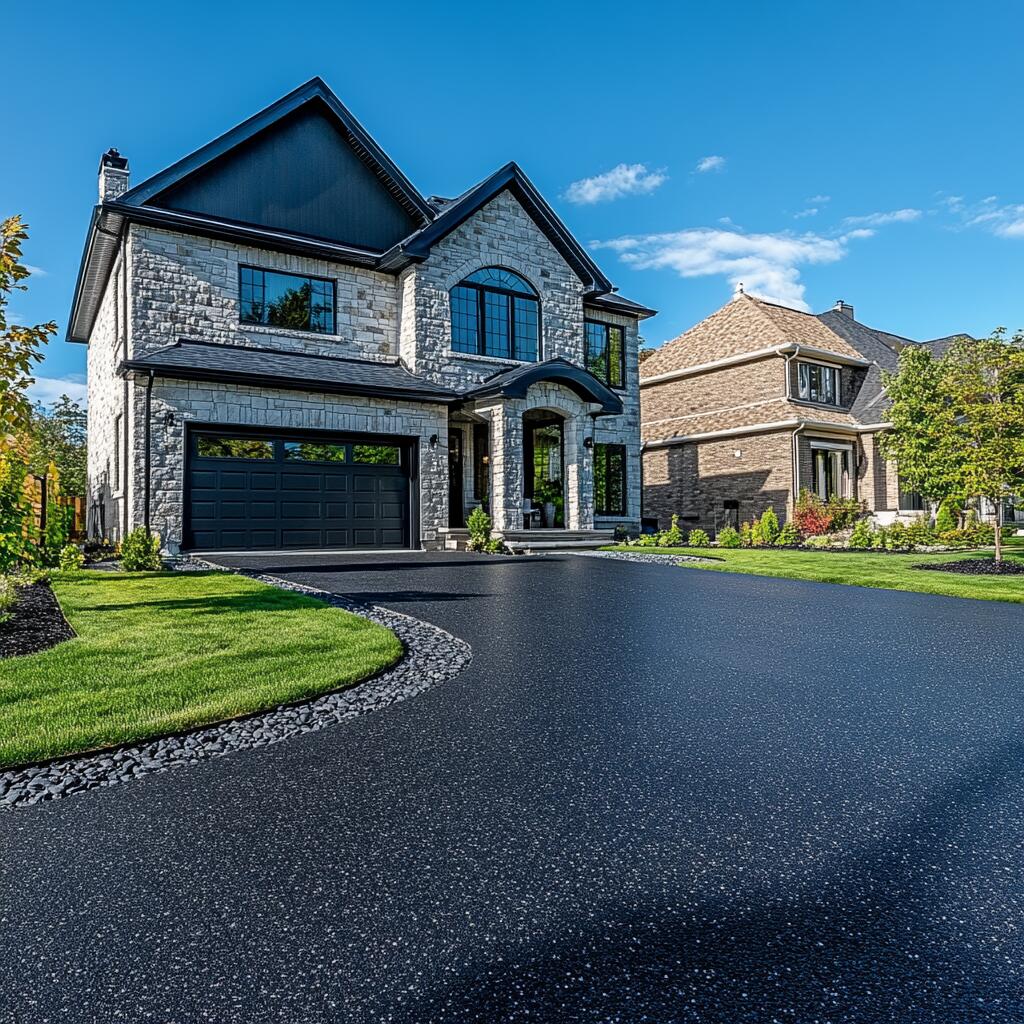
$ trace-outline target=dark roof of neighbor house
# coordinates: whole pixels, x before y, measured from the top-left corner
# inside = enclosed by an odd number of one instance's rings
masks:
[[[127,223],[155,224],[185,233],[219,238],[393,273],[428,256],[431,247],[507,188],[515,196],[588,290],[587,303],[639,319],[655,312],[611,293],[612,285],[517,165],[511,162],[455,199],[424,198],[320,77],[313,79],[206,145],[128,191],[118,199],[94,207],[75,290],[67,335],[68,341],[87,342]]]
[[[809,346],[849,359],[860,361],[864,358],[857,350],[814,315],[795,310],[740,292],[727,304],[676,338],[665,343],[642,363],[642,378],[648,378],[766,349],[795,345]]]
[[[240,384],[267,388],[396,398],[433,403],[452,404],[460,398],[455,392],[439,386],[413,374],[397,363],[339,358],[229,344],[202,342],[179,339],[176,343],[140,357],[122,362],[121,371],[136,371],[174,379]]]
[[[584,400],[601,405],[601,415],[617,415],[623,412],[623,403],[616,393],[586,369],[561,358],[553,358],[542,362],[522,365],[496,373],[482,383],[464,393],[465,398],[475,399],[493,396],[525,398],[529,387],[537,383],[548,382],[561,385],[571,390]]]
[[[922,342],[920,344],[927,346],[934,358],[942,358],[948,351],[955,342],[962,338],[972,338],[972,336],[964,332]]]

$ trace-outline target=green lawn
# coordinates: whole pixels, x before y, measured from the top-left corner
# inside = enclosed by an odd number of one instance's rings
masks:
[[[687,563],[686,568],[740,573],[927,593],[968,598],[1024,603],[1024,576],[972,576],[916,570],[913,565],[986,556],[977,552],[963,553],[893,555],[873,553],[842,553],[742,548],[738,549],[644,548],[617,546],[605,550],[695,555],[716,560],[708,563]],[[1018,546],[1011,557],[1024,562]]]
[[[309,597],[271,587],[242,576],[220,573],[161,573],[127,574],[88,572],[73,576],[54,576],[52,587],[78,637],[42,653],[0,661],[0,767],[165,735],[347,687],[398,661],[403,648],[391,631]]]

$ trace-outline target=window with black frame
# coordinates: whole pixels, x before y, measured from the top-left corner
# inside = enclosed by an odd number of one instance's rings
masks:
[[[585,324],[585,362],[588,370],[604,383],[614,388],[623,388],[625,384],[625,352],[624,329],[620,326],[602,322],[587,320]]]
[[[243,266],[239,268],[240,282],[240,320],[244,323],[259,324],[315,333],[333,334],[335,330],[335,290],[333,280],[276,272]]]
[[[626,449],[624,445],[610,444],[595,444],[594,449],[594,491],[595,515],[624,515],[626,511]]]
[[[540,352],[539,299],[536,292],[524,279],[510,271],[495,266],[474,272],[452,289],[450,295],[452,326],[452,349],[457,352],[523,361],[537,361]]]
[[[798,379],[798,395],[801,400],[823,404],[840,405],[840,371],[835,367],[814,363],[800,361],[797,365]]]

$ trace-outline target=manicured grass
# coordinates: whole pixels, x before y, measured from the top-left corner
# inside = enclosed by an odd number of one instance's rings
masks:
[[[915,570],[914,565],[987,556],[977,552],[895,555],[872,553],[839,553],[743,548],[738,549],[642,548],[618,546],[607,550],[696,555],[716,560],[711,562],[686,564],[686,568],[693,568],[918,592],[968,598],[1024,603],[1024,576],[973,576]],[[1006,556],[1021,560],[1017,553]]]
[[[399,660],[403,648],[391,631],[311,598],[268,586],[244,577],[221,573],[161,573],[127,574],[88,572],[53,578],[52,586],[66,616],[79,636],[47,651],[0,661],[0,767],[169,734],[339,689],[363,680]]]

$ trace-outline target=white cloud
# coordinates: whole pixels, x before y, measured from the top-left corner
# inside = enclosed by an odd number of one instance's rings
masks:
[[[661,171],[648,171],[646,165],[641,163],[629,165],[621,163],[608,172],[573,182],[566,190],[565,197],[571,202],[579,204],[589,204],[612,200],[629,195],[651,193],[667,180],[667,175]]]
[[[908,208],[885,212],[875,212],[867,215],[847,217],[842,221],[846,225],[856,225],[861,224],[871,226],[880,226],[893,223],[901,223],[915,221],[923,215],[921,210]]]
[[[57,378],[37,376],[34,382],[26,391],[33,402],[48,405],[58,400],[63,394],[82,405],[87,403],[87,387],[82,375],[70,375],[63,378]]]
[[[800,219],[815,216],[820,212],[818,207],[810,207],[793,214],[794,219]]]
[[[704,157],[698,161],[695,169],[697,173],[717,172],[723,170],[726,163],[726,159],[719,155],[710,155]]]
[[[829,203],[832,198],[828,195],[820,194],[806,198],[805,203],[809,206],[820,206]]]
[[[1014,203],[999,205],[998,196],[990,195],[980,201],[968,203],[963,196],[950,195],[939,198],[938,203],[957,218],[962,228],[980,228],[998,237],[1013,239],[1024,238],[1024,204]]]
[[[866,236],[857,231],[834,239],[811,233],[744,234],[740,232],[707,228],[697,228],[668,233],[624,237],[594,244],[618,252],[623,261],[638,269],[670,269],[684,278],[724,275],[734,289],[742,283],[747,292],[802,310],[810,309],[804,299],[805,286],[800,280],[800,268],[806,265],[833,263],[845,257],[847,240]]]

